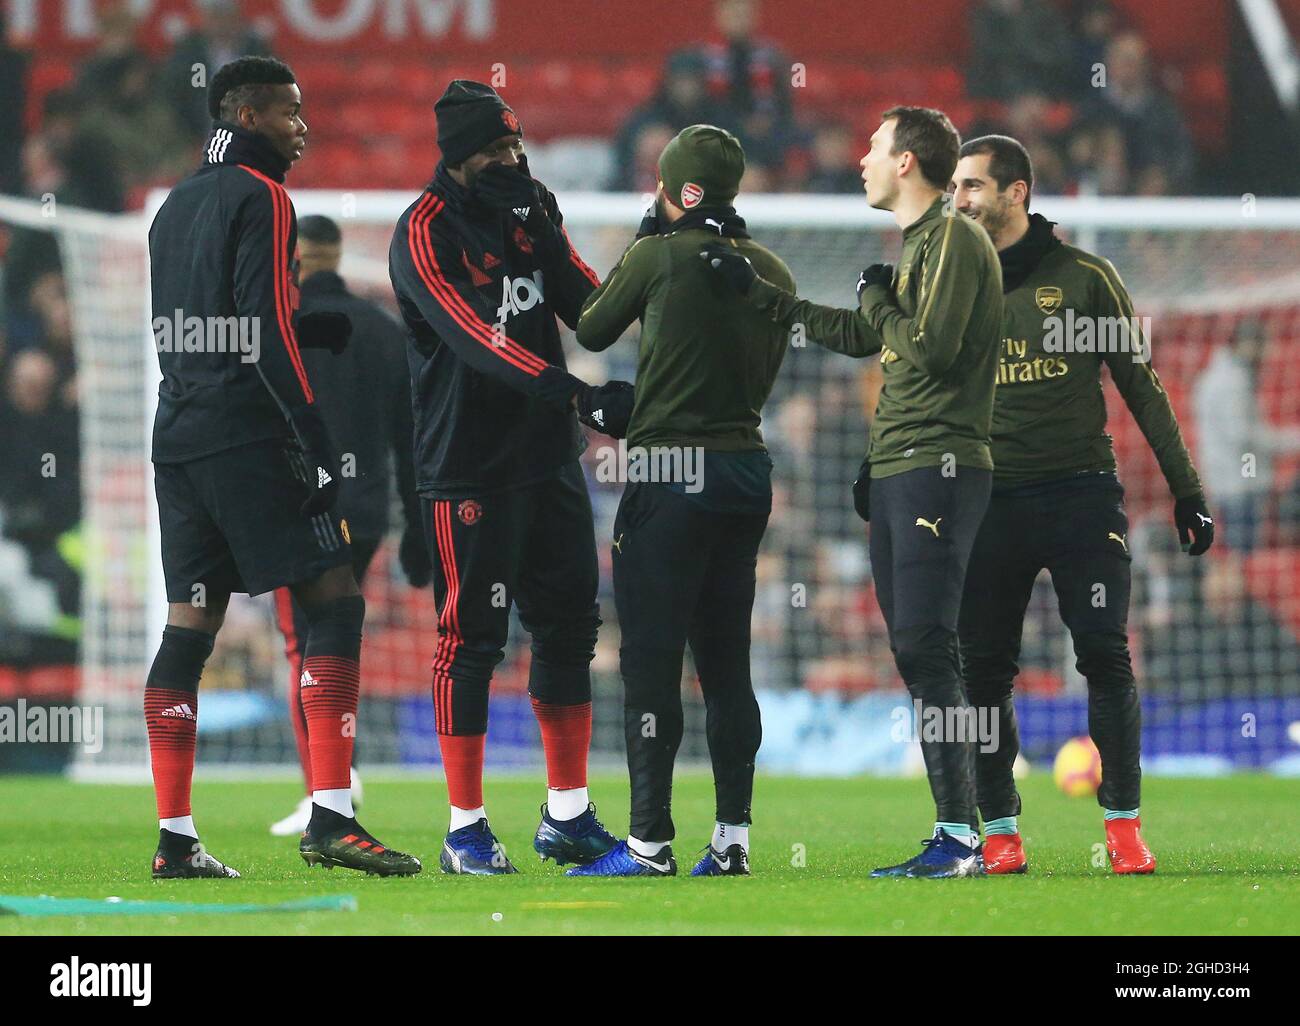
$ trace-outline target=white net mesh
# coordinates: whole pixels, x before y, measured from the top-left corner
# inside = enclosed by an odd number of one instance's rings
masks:
[[[1152,328],[1154,360],[1199,465],[1214,439],[1202,437],[1194,397],[1210,358],[1249,325],[1266,340],[1256,379],[1256,439],[1254,483],[1230,502],[1221,482],[1207,475],[1207,491],[1225,543],[1198,562],[1179,553],[1171,519],[1172,501],[1147,446],[1110,385],[1111,428],[1127,494],[1135,582],[1130,632],[1145,713],[1144,744],[1148,765],[1189,770],[1295,765],[1300,705],[1300,489],[1296,476],[1300,395],[1300,203],[1238,201],[1043,201],[1037,205],[1074,242],[1112,259]],[[876,387],[873,361],[850,361],[810,345],[791,348],[764,417],[764,433],[775,460],[775,508],[760,560],[752,665],[765,713],[764,765],[771,769],[831,773],[903,771],[911,757],[888,739],[889,711],[904,700],[872,589],[864,531],[852,512],[848,489],[862,455]],[[139,769],[147,765],[139,699],[164,612],[146,445],[158,370],[147,345],[145,221],[70,215],[43,220],[28,207],[0,200],[0,220],[58,234],[73,310],[80,380],[87,563],[82,654],[85,693],[108,706],[108,741],[96,765]],[[365,587],[368,607],[359,752],[362,764],[424,764],[436,758],[428,680],[436,617],[431,597],[405,587],[391,542],[378,552]],[[284,704],[287,674],[269,600],[235,602],[204,679],[201,761],[246,766],[293,765],[293,743]],[[890,220],[856,199],[772,196],[739,203],[755,237],[787,260],[805,298],[849,306],[858,268],[896,256],[901,241]],[[1045,575],[1027,612],[1018,689],[1025,755],[1045,760],[1069,737],[1086,732],[1085,694]],[[328,214],[344,226],[344,275],[354,290],[391,306],[386,254],[393,224],[412,197],[405,194],[298,192],[297,212]],[[609,584],[608,536],[620,489],[590,477],[601,557],[603,626],[596,661],[596,758],[617,761],[622,755],[618,636]],[[507,766],[533,763],[541,755],[525,694],[528,649],[518,625],[494,683],[488,762]],[[561,197],[573,243],[599,274],[611,268],[629,240],[645,203],[630,194]],[[636,347],[626,341],[598,357],[568,346],[573,371],[590,381],[633,376]],[[704,758],[702,710],[688,669],[686,759]],[[1238,530],[1252,519],[1248,544]]]

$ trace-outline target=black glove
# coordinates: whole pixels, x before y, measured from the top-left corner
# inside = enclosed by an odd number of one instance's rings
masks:
[[[853,502],[855,511],[862,520],[869,523],[870,519],[869,500],[870,478],[870,463],[868,455],[863,461],[852,487]]]
[[[700,252],[701,258],[722,277],[732,289],[742,296],[746,295],[758,275],[750,261],[734,248],[713,243]]]
[[[638,228],[635,238],[638,239],[659,234],[660,228],[656,203],[652,203],[646,211]]]
[[[893,265],[881,263],[872,265],[863,270],[857,283],[856,290],[859,297],[864,289],[873,285],[881,284],[887,287],[892,283],[894,272]]]
[[[473,186],[473,195],[485,207],[503,213],[507,213],[518,208],[530,208],[529,222],[537,215],[545,216],[536,183],[528,173],[526,164],[522,162],[514,168],[498,162],[490,165],[478,174]]]
[[[290,413],[290,423],[298,446],[290,448],[289,456],[296,477],[307,490],[307,497],[301,507],[302,516],[309,518],[327,512],[335,503],[339,490],[340,467],[326,428],[315,406],[307,406]]]
[[[624,381],[615,380],[598,387],[584,385],[576,394],[576,406],[580,422],[615,439],[626,437],[635,402],[634,385]]]
[[[1174,517],[1182,550],[1192,556],[1199,556],[1209,549],[1214,540],[1214,522],[1205,503],[1203,495],[1199,493],[1195,495],[1175,500]]]
[[[432,566],[425,539],[422,526],[417,522],[407,524],[400,541],[398,554],[401,567],[411,587],[421,589],[427,586],[431,581]]]
[[[313,349],[327,349],[336,356],[345,350],[352,334],[352,324],[347,314],[334,311],[311,311],[298,313],[295,322],[295,330],[300,348]]]

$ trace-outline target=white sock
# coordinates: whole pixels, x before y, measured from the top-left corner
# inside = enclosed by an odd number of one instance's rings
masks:
[[[574,819],[586,812],[590,802],[587,787],[583,787],[560,790],[548,788],[547,797],[548,813],[553,820],[565,821]]]
[[[317,790],[313,792],[312,799],[315,804],[349,818],[354,817],[354,810],[351,798],[351,792],[350,788]]]
[[[198,839],[198,834],[191,815],[180,817],[159,819],[159,827],[164,830]]]
[[[643,841],[629,835],[627,839],[628,847],[634,852],[646,858],[655,859],[664,849],[669,847],[669,842],[663,842]]]
[[[462,828],[473,825],[481,819],[486,819],[485,808],[481,806],[475,809],[469,810],[462,809],[455,806],[450,806],[450,822],[449,831],[455,831]]]
[[[734,825],[717,822],[715,828],[711,842],[711,848],[720,853],[725,852],[726,848],[733,844],[739,844],[746,853],[748,853],[749,843],[749,825]]]

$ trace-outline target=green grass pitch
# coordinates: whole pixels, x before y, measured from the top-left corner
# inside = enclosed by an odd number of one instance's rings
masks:
[[[931,824],[925,781],[881,779],[817,780],[760,776],[756,786],[752,879],[693,879],[685,875],[711,831],[712,789],[707,775],[680,775],[675,796],[680,876],[669,880],[571,880],[532,853],[531,840],[544,790],[538,779],[489,777],[485,794],[495,829],[520,870],[518,877],[488,879],[444,876],[436,868],[446,810],[440,781],[368,779],[362,821],[388,843],[421,856],[426,871],[414,879],[379,879],[341,870],[308,870],[296,855],[294,841],[271,837],[265,828],[299,797],[291,783],[202,782],[195,787],[195,814],[211,852],[241,870],[242,880],[151,882],[147,872],[155,838],[150,788],[77,784],[54,778],[6,778],[0,808],[0,893],[65,897],[273,903],[330,894],[353,894],[358,911],[174,916],[0,917],[0,934],[672,934],[1291,934],[1300,920],[1297,783],[1259,775],[1207,780],[1151,779],[1144,783],[1144,833],[1161,862],[1154,878],[1115,878],[1105,864],[1100,811],[1093,800],[1064,798],[1041,772],[1022,783],[1026,811],[1020,820],[1031,862],[1028,876],[959,880],[870,880],[869,869],[912,855]],[[607,825],[617,833],[626,829],[627,780],[610,774],[593,780],[592,791]]]

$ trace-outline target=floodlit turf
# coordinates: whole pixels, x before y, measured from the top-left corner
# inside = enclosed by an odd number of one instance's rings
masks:
[[[543,791],[539,780],[490,778],[485,793],[495,829],[522,872],[517,877],[485,879],[444,876],[436,868],[445,810],[441,783],[368,779],[362,822],[386,842],[421,856],[427,869],[416,879],[377,879],[342,870],[308,870],[296,854],[296,842],[271,837],[265,827],[289,810],[298,796],[291,784],[205,783],[195,787],[195,815],[210,851],[244,873],[243,880],[152,882],[147,874],[156,836],[151,790],[145,787],[74,784],[51,778],[0,778],[0,894],[269,904],[331,894],[355,894],[357,912],[23,918],[0,916],[0,934],[271,934],[713,933],[1050,934],[1290,934],[1300,920],[1300,812],[1296,782],[1254,775],[1208,780],[1150,779],[1144,785],[1144,833],[1161,862],[1153,878],[1114,878],[1105,864],[1100,811],[1092,799],[1066,799],[1039,773],[1021,786],[1027,810],[1020,820],[1031,864],[1028,876],[962,880],[870,880],[868,870],[913,854],[931,824],[924,780],[760,778],[756,786],[753,879],[691,879],[685,875],[711,830],[711,784],[706,776],[684,776],[676,786],[677,856],[684,875],[672,880],[572,880],[530,850]],[[606,775],[591,790],[607,825],[616,832],[626,829],[626,780]]]

